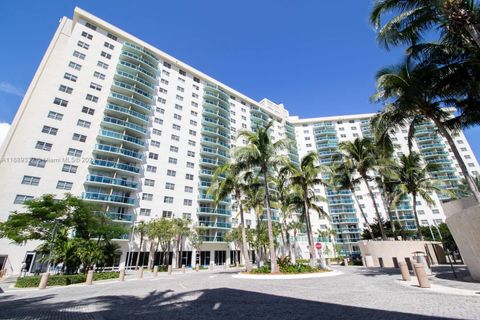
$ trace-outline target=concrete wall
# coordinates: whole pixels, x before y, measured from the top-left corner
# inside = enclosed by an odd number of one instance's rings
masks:
[[[440,242],[422,241],[379,241],[363,240],[358,243],[365,263],[365,257],[370,255],[373,259],[373,267],[382,267],[391,268],[396,267],[394,263],[394,258],[396,258],[398,262],[402,261],[406,261],[407,258],[414,262],[414,252],[420,251],[427,254],[429,261],[433,264],[441,264],[446,263],[444,252]],[[366,266],[372,266],[367,263]],[[383,266],[381,265],[381,261],[383,262]]]
[[[471,275],[474,280],[480,281],[480,207],[473,197],[449,202],[443,205],[444,211],[447,217],[446,222],[452,234],[459,249],[463,259]]]

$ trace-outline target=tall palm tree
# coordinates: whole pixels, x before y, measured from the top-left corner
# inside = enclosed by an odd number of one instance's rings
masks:
[[[442,38],[456,36],[454,37],[463,38],[466,46],[474,43],[480,48],[480,31],[478,27],[480,20],[480,9],[477,2],[473,0],[376,0],[371,13],[370,18],[371,22],[378,31],[377,40],[379,43],[387,48],[404,44],[410,45],[418,43],[428,36],[427,35],[433,31],[438,32]],[[382,24],[382,18],[389,18],[388,22]]]
[[[248,170],[258,168],[259,172],[263,179],[265,194],[265,204],[267,219],[271,267],[271,273],[278,272],[276,258],[272,223],[270,199],[269,177],[273,168],[279,166],[285,162],[285,157],[280,155],[290,146],[291,141],[284,139],[273,142],[270,136],[269,131],[273,124],[272,120],[263,128],[258,128],[257,132],[243,131],[239,133],[239,137],[243,138],[247,141],[247,145],[239,147],[235,151],[235,157],[240,168]]]
[[[330,171],[330,179],[328,185],[338,192],[342,190],[349,190],[351,193],[359,209],[365,225],[370,235],[371,239],[375,239],[374,235],[369,222],[363,208],[358,199],[355,189],[356,185],[360,184],[360,179],[354,177],[355,172],[355,168],[354,168],[346,163],[341,162],[332,164]]]
[[[227,196],[233,193],[235,198],[235,202],[236,206],[239,210],[240,222],[242,241],[242,252],[244,259],[247,272],[250,272],[252,268],[252,264],[249,257],[248,250],[248,246],[246,233],[245,218],[242,202],[242,198],[246,189],[248,189],[248,186],[245,180],[245,174],[241,173],[235,165],[231,163],[227,163],[216,169],[212,181],[212,185],[207,192],[213,195],[215,206]]]
[[[301,193],[303,204],[303,208],[304,218],[306,223],[307,235],[309,245],[310,261],[311,266],[315,266],[316,254],[313,238],[313,233],[310,214],[310,210],[314,205],[314,200],[311,196],[315,197],[314,186],[325,183],[320,177],[322,169],[318,164],[318,156],[317,152],[310,152],[301,159],[299,166],[290,163],[285,169],[288,173],[290,182],[293,186],[297,186]],[[324,211],[319,208],[315,207],[321,215],[327,215]]]
[[[353,141],[344,141],[339,144],[339,148],[342,153],[344,165],[348,168],[354,168],[365,184],[369,193],[369,195],[372,201],[379,224],[380,229],[383,241],[387,239],[385,231],[381,222],[382,220],[375,197],[369,182],[373,180],[370,174],[375,170],[378,164],[375,154],[374,146],[370,138],[357,138]]]
[[[135,269],[137,270],[139,266],[140,258],[140,257],[142,250],[143,243],[149,227],[148,228],[148,223],[143,222],[145,221],[141,221],[133,228],[135,228],[134,232],[140,235],[140,241],[138,254],[136,260]]]
[[[420,229],[420,224],[418,216],[416,203],[419,196],[423,198],[428,204],[434,204],[434,201],[430,195],[434,191],[440,192],[442,190],[435,185],[436,182],[430,178],[428,173],[436,169],[436,164],[431,164],[423,165],[420,155],[417,153],[413,152],[408,155],[402,155],[400,158],[400,164],[398,169],[399,179],[398,191],[396,201],[399,201],[402,196],[407,195],[411,195],[412,197],[413,211],[416,222],[418,235],[423,241],[423,236]]]
[[[288,229],[293,231],[293,242],[291,252],[291,260],[293,264],[295,264],[296,258],[297,238],[297,234],[305,225],[304,223],[298,220],[292,220],[288,225]]]
[[[382,112],[375,117],[373,121],[386,130],[393,128],[409,126],[410,130],[409,135],[409,141],[410,147],[415,131],[415,125],[429,119],[435,124],[440,134],[445,138],[459,165],[463,176],[477,201],[480,202],[480,193],[468,171],[467,167],[453,139],[452,135],[446,126],[446,122],[450,120],[451,115],[442,108],[444,104],[440,95],[432,79],[435,67],[431,66],[424,67],[414,63],[407,59],[403,64],[391,67],[384,68],[377,73],[377,93],[370,98],[375,102],[382,102],[387,105]]]

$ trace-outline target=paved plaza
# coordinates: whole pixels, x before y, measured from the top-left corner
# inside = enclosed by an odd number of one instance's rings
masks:
[[[21,290],[10,290],[3,284],[5,292],[0,294],[0,319],[145,319],[273,319],[277,320],[292,319],[480,319],[480,294],[475,293],[476,288],[480,293],[480,284],[467,284],[469,295],[450,294],[417,288],[400,284],[398,272],[385,272],[379,269],[366,269],[358,267],[335,267],[344,274],[338,276],[312,279],[280,280],[253,280],[233,278],[235,270],[224,270],[178,273],[172,275],[162,274],[155,279],[147,272],[144,279],[138,280],[131,274],[123,284],[117,281],[98,282],[92,286],[78,285],[67,287],[50,288],[42,291],[33,289]]]

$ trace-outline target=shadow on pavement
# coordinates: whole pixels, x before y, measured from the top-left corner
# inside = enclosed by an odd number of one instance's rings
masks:
[[[34,298],[0,299],[0,319],[129,319],[175,319],[193,319],[198,320],[211,319],[260,319],[264,320],[273,319],[277,320],[290,319],[385,319],[393,320],[398,319],[419,319],[423,320],[438,319],[451,319],[374,309],[311,301],[240,290],[224,288],[213,289],[175,293],[171,291],[152,291],[147,296],[119,295],[104,296],[66,302],[59,302],[51,301],[56,295],[48,295]]]

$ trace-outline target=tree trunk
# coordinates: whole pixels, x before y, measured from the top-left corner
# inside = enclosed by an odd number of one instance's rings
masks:
[[[135,270],[137,270],[139,265],[140,257],[141,251],[142,253],[143,238],[143,234],[141,234],[140,240],[140,244],[138,253],[136,261]]]
[[[252,266],[248,253],[247,239],[245,225],[245,221],[243,207],[240,201],[241,201],[239,192],[237,190],[236,198],[237,196],[237,202],[239,203],[239,207],[241,223],[242,243],[242,252],[244,257],[246,269],[247,272],[250,272],[252,270]]]
[[[456,145],[455,144],[453,139],[451,135],[440,120],[434,117],[430,117],[433,121],[437,127],[441,135],[446,139],[448,144],[452,151],[460,167],[462,173],[468,185],[470,190],[478,203],[480,203],[480,193],[473,179],[468,172],[467,167]]]
[[[260,268],[261,266],[262,259],[261,244],[261,221],[260,217],[257,212],[256,214],[257,216],[257,267]]]
[[[309,263],[311,267],[315,267],[316,263],[316,253],[314,245],[312,228],[311,225],[309,209],[308,200],[308,192],[307,188],[304,188],[303,193],[304,191],[304,211],[307,230],[307,236],[309,245],[310,263]]]
[[[291,250],[290,235],[288,231],[288,228],[286,228],[286,245],[288,252],[287,250],[287,254],[290,258],[291,256]]]
[[[276,260],[276,256],[274,242],[273,230],[271,217],[270,204],[270,198],[268,182],[267,169],[269,169],[265,167],[264,169],[263,167],[264,184],[265,188],[265,200],[266,206],[267,222],[269,242],[270,257],[271,263],[271,273],[277,273],[278,271]]]
[[[376,215],[378,220],[379,226],[381,232],[382,240],[387,240],[387,239],[380,214],[377,204],[375,200],[373,192],[369,184],[368,183],[368,179],[364,176],[362,176],[362,178],[366,184],[370,197],[373,203]]]
[[[154,241],[152,241],[150,242],[149,255],[148,264],[147,269],[151,269],[153,268],[154,250],[154,245],[155,245]]]
[[[414,216],[416,221],[417,229],[417,234],[423,242],[424,238],[421,232],[420,228],[420,224],[419,219],[417,213],[417,208],[416,203],[417,195],[416,193],[412,193],[413,201],[413,208]]]
[[[355,193],[355,189],[353,188],[350,189],[350,190],[354,198],[364,220],[366,225],[367,225],[367,229],[370,235],[372,240],[375,240],[375,238],[370,225],[363,209],[360,204],[358,199]]]

